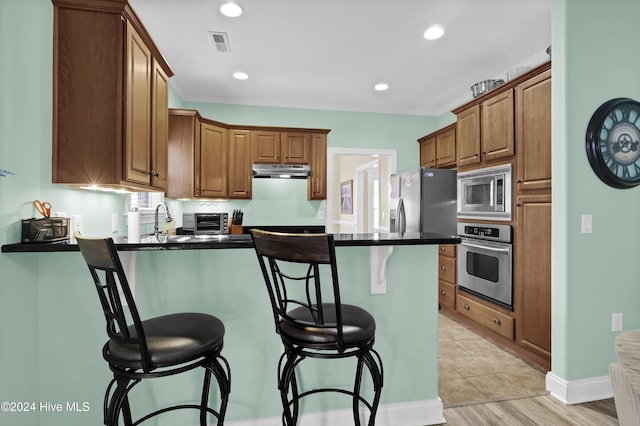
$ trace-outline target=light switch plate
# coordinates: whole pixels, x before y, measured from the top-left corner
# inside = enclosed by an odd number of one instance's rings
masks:
[[[74,215],[73,218],[73,233],[78,232],[82,235],[83,225],[83,220],[82,215]]]
[[[592,215],[590,214],[583,214],[581,218],[581,233],[585,234],[590,233],[588,234],[592,233]]]

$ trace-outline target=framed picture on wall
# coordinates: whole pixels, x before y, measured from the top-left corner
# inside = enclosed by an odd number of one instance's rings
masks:
[[[353,214],[353,179],[341,182],[340,186],[341,208],[341,214]]]

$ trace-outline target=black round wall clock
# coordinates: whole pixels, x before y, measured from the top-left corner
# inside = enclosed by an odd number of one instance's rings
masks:
[[[607,101],[594,112],[588,125],[586,136],[586,146],[587,156],[594,172],[604,183],[615,188],[624,189],[635,187],[640,184],[640,103],[632,99],[626,98],[618,98]]]

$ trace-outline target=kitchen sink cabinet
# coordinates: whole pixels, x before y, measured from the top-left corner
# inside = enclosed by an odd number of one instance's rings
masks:
[[[454,123],[424,137],[419,139],[420,149],[420,165],[423,167],[444,167],[456,165],[456,124]]]
[[[516,207],[517,223],[514,258],[515,268],[516,309],[517,319],[516,339],[519,345],[545,359],[550,361],[551,353],[551,194],[543,195],[519,195],[516,200]]]
[[[516,89],[516,124],[517,168],[516,189],[520,191],[539,190],[551,190],[551,69],[540,74],[518,85]]]
[[[456,310],[456,293],[457,271],[457,245],[445,245],[443,244],[439,246],[439,257],[438,262],[439,266],[438,287],[438,297],[440,308],[447,310]]]
[[[311,170],[311,175],[308,180],[308,194],[307,196],[309,200],[326,200],[327,196],[327,132],[323,133],[312,133],[311,136],[310,162]]]
[[[133,10],[124,0],[102,5],[79,0],[53,0],[54,10],[53,111],[52,182],[80,186],[89,184],[107,187],[141,190],[163,190],[167,189],[168,163],[168,78],[173,74]]]

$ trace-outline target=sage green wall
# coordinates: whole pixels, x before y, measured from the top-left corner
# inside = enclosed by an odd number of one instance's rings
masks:
[[[552,5],[553,81],[553,149],[552,302],[552,369],[554,374],[568,381],[607,375],[609,362],[615,362],[614,341],[617,333],[611,333],[611,313],[618,312],[624,313],[624,329],[640,329],[640,311],[637,306],[640,295],[640,272],[637,255],[640,250],[640,188],[620,190],[606,186],[592,172],[585,153],[585,133],[590,116],[600,105],[611,98],[628,97],[640,100],[640,56],[638,50],[640,30],[636,20],[640,14],[640,2],[633,0],[554,0]],[[581,214],[593,214],[593,234],[580,234]]]
[[[33,254],[4,254],[0,256],[0,401],[23,401],[62,403],[90,401],[90,412],[56,414],[41,412],[0,413],[0,425],[13,426],[98,424],[104,388],[110,374],[99,354],[104,338],[104,325],[88,275],[79,253]],[[0,245],[20,240],[20,219],[36,216],[31,201],[38,199],[51,201],[54,212],[83,215],[85,235],[110,235],[111,213],[124,213],[124,196],[74,190],[51,183],[52,55],[53,7],[50,0],[0,0],[0,169],[7,169],[15,174],[0,178]],[[418,152],[416,139],[434,129],[434,120],[428,117],[357,114],[322,111],[220,106],[203,107],[203,113],[223,122],[332,128],[329,144],[334,146],[398,148],[400,167],[411,168]],[[257,212],[264,211],[268,198],[281,197],[284,208],[277,212],[279,218],[296,220],[301,208],[306,212],[318,205],[306,202],[306,188],[288,192],[268,187],[259,191]],[[236,409],[230,416],[252,415],[260,416],[278,404],[271,399],[263,404]],[[144,276],[159,266],[152,260],[164,258],[162,254],[141,255],[138,273]],[[436,353],[434,346],[426,361],[425,377],[436,377]],[[424,380],[418,393],[421,398],[436,398],[437,386]],[[221,262],[225,267],[245,272],[246,258]],[[194,272],[191,278],[202,283],[211,283],[211,273]],[[181,107],[186,106],[171,88],[170,106]],[[429,273],[399,269],[400,276],[424,276]],[[435,329],[432,325],[426,331],[425,338],[435,342]],[[234,377],[239,384],[252,382],[238,371]],[[124,219],[120,216],[118,234],[126,235]],[[180,268],[181,258],[176,263],[160,262],[161,266]],[[178,211],[183,208],[179,202],[171,201],[170,209]],[[180,292],[180,287],[162,289],[163,294]],[[390,402],[398,401],[406,396],[389,394]],[[156,314],[158,307],[152,305],[146,314]],[[400,377],[413,373],[405,368]],[[175,279],[174,285],[182,284],[185,280]],[[434,290],[428,286],[417,291]],[[241,397],[240,388],[233,393]],[[268,220],[275,221],[275,216],[267,216]]]

